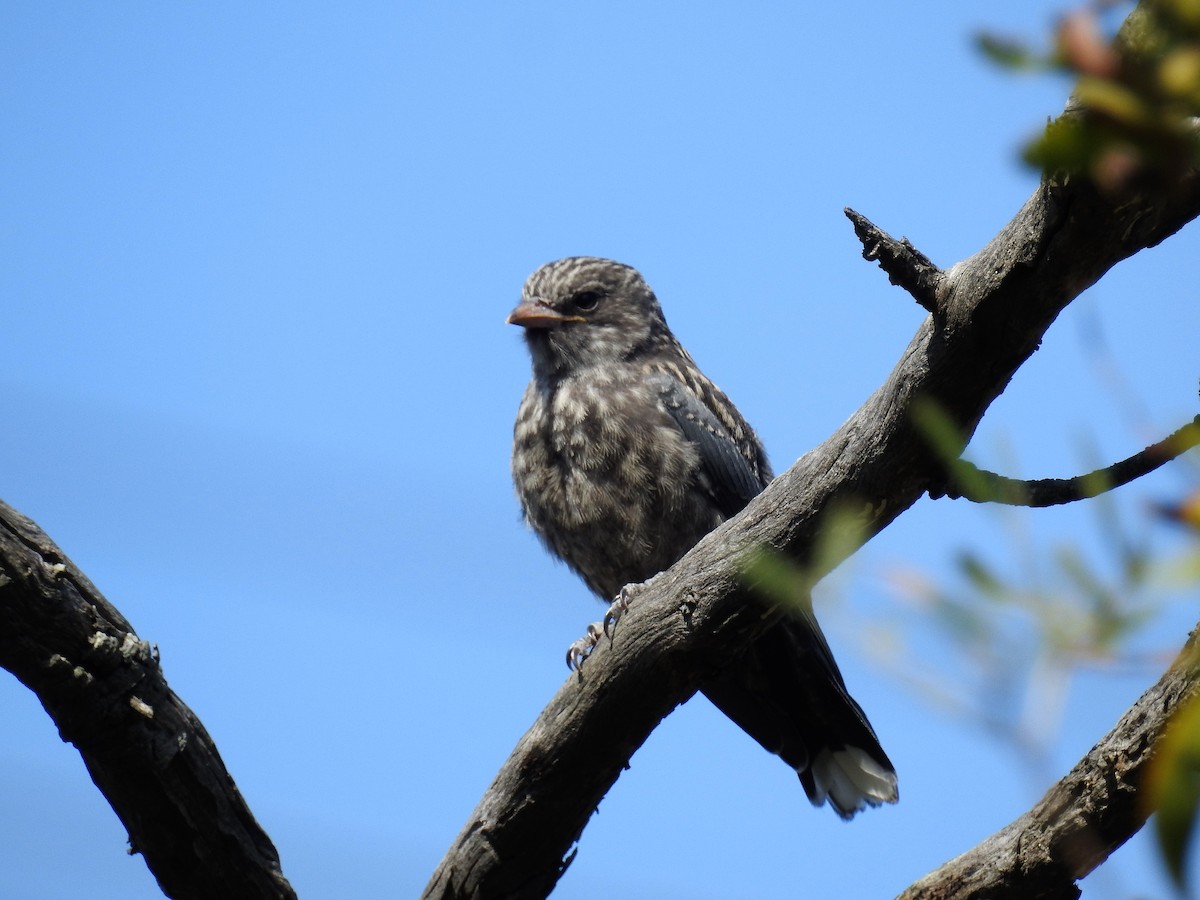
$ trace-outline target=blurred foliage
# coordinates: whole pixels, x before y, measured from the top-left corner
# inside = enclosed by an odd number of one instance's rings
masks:
[[[1145,786],[1142,798],[1147,812],[1156,814],[1154,822],[1159,845],[1168,870],[1178,886],[1185,891],[1188,856],[1200,801],[1200,696],[1194,696],[1174,713],[1169,728],[1158,746]],[[1200,666],[1194,647],[1192,652],[1183,655],[1176,665]]]
[[[1100,0],[1064,15],[1057,24],[1052,51],[1036,51],[1024,42],[984,33],[976,39],[981,50],[994,61],[1013,70],[1063,72],[1077,79],[1069,109],[1024,148],[1024,159],[1050,177],[1059,173],[1086,173],[1104,189],[1117,189],[1132,183],[1144,186],[1175,179],[1186,168],[1200,164],[1200,139],[1196,119],[1200,114],[1200,0],[1142,0],[1115,34],[1105,33],[1105,14],[1130,4]]]
[[[970,680],[936,678],[931,681],[968,687],[955,697],[939,689],[938,699],[1015,742],[1025,758],[1036,759],[1044,753],[1053,729],[1047,727],[1073,670],[1082,666],[1121,666],[1146,664],[1149,672],[1162,667],[1166,653],[1137,654],[1132,650],[1144,626],[1160,612],[1170,590],[1179,588],[1178,574],[1189,567],[1179,559],[1163,560],[1155,554],[1146,535],[1146,523],[1126,523],[1108,494],[1088,501],[1088,508],[1096,515],[1103,564],[1091,561],[1074,541],[1047,547],[1024,532],[1028,511],[1007,509],[1001,511],[1010,533],[1010,548],[989,547],[987,554],[967,547],[956,552],[953,577],[941,584],[913,572],[892,572],[892,583],[909,603],[944,632],[974,675]]]
[[[903,597],[949,638],[963,664],[954,676],[933,672],[927,657],[894,660],[893,668],[930,697],[985,726],[996,735],[1011,741],[1025,761],[1046,760],[1050,737],[1059,723],[1072,673],[1083,666],[1145,664],[1148,676],[1156,676],[1174,655],[1174,650],[1147,655],[1132,652],[1143,632],[1174,594],[1193,598],[1200,583],[1200,490],[1194,489],[1177,502],[1150,504],[1140,516],[1124,512],[1102,482],[1084,507],[1096,516],[1101,551],[1089,560],[1076,540],[1050,548],[1028,539],[1021,532],[1033,511],[985,505],[1001,513],[1012,528],[1009,548],[989,546],[985,554],[969,548],[958,551],[953,576],[941,583],[908,571],[897,580]],[[1155,816],[1155,828],[1165,867],[1185,892],[1189,850],[1194,848],[1200,797],[1200,699],[1181,705],[1154,759],[1142,801]],[[969,493],[985,497],[991,475],[962,460],[964,441],[960,430],[940,406],[930,401],[913,406],[914,422],[945,466],[948,478]],[[1149,535],[1165,526],[1182,539],[1182,550],[1171,556],[1150,546]],[[1178,659],[1175,665],[1200,665],[1200,651]]]
[[[1019,760],[1032,766],[1039,785],[1062,774],[1051,769],[1050,754],[1075,672],[1083,668],[1145,671],[1148,684],[1167,666],[1176,648],[1145,651],[1146,626],[1176,597],[1194,598],[1200,582],[1200,490],[1177,504],[1159,504],[1143,515],[1122,514],[1110,494],[1092,498],[1085,506],[1096,515],[1101,549],[1085,556],[1074,534],[1069,541],[1049,548],[1023,533],[1023,526],[1035,511],[993,507],[1011,528],[1011,546],[959,550],[951,577],[935,580],[911,570],[891,571],[891,580],[909,614],[900,621],[874,623],[892,645],[891,670],[929,700],[1012,744]],[[1165,866],[1184,891],[1189,849],[1195,850],[1195,824],[1200,802],[1200,696],[1176,710],[1171,726],[1154,759],[1143,800],[1154,814],[1155,829]],[[944,651],[930,654],[907,647],[895,653],[899,635],[920,623],[930,624],[943,633],[958,662],[946,662]],[[1152,547],[1148,535],[1164,522],[1185,526],[1193,537],[1175,556]],[[1175,665],[1200,665],[1200,653],[1179,659]]]
[[[958,551],[953,576],[942,584],[915,570],[892,571],[890,580],[907,607],[894,620],[884,616],[856,632],[872,657],[925,697],[1013,743],[1021,761],[1045,764],[1074,672],[1083,667],[1137,668],[1154,678],[1176,653],[1176,647],[1145,651],[1145,628],[1176,596],[1194,596],[1200,581],[1200,489],[1176,503],[1153,505],[1149,515],[1129,517],[1098,482],[1086,505],[1096,516],[1100,555],[1090,559],[1074,541],[1047,548],[1026,533],[1027,510],[1002,509],[1012,546]],[[1049,52],[1034,50],[1028,43],[984,33],[977,44],[988,57],[1010,70],[1070,75],[1076,81],[1067,110],[1024,148],[1024,159],[1051,178],[1085,174],[1104,190],[1151,189],[1200,164],[1200,0],[1142,0],[1119,27],[1108,27],[1111,17],[1131,8],[1133,3],[1099,0],[1060,17]],[[1200,804],[1200,699],[1181,705],[1156,755],[1143,798],[1152,812],[1165,865],[1182,890]],[[813,583],[857,546],[863,534],[850,507],[831,514],[823,544],[804,568],[766,549],[748,565],[744,576],[775,603],[807,607]],[[951,479],[981,495],[989,485],[987,474],[959,460],[966,443],[954,423],[933,403],[915,407],[916,423],[943,460]],[[1150,546],[1149,533],[1166,522],[1195,537],[1172,558]],[[933,624],[950,638],[940,646],[914,649],[904,637],[917,621]],[[950,675],[944,653],[948,645],[959,659]],[[1200,665],[1198,657],[1178,659],[1176,665]],[[1051,773],[1039,768],[1039,783]]]
[[[856,551],[866,540],[864,512],[861,506],[842,502],[832,507],[823,515],[810,560],[802,565],[770,547],[760,547],[745,564],[741,575],[745,582],[767,600],[786,611],[801,612],[811,611],[811,591],[816,582]]]
[[[1128,9],[1131,3],[1099,0],[1064,15],[1057,24],[1051,52],[1038,52],[1025,43],[986,34],[977,38],[981,50],[998,64],[1013,70],[1065,73],[1077,80],[1067,110],[1024,148],[1023,158],[1050,178],[1082,172],[1107,191],[1133,186],[1148,189],[1171,182],[1200,162],[1200,0],[1142,0],[1115,32],[1105,30],[1105,16]],[[1105,527],[1119,562],[1116,578],[1106,583],[1075,549],[1059,548],[1054,555],[1058,577],[1075,601],[1024,589],[967,551],[961,555],[958,566],[971,590],[964,596],[933,587],[930,599],[946,626],[994,653],[991,617],[996,606],[1018,608],[1037,623],[1044,651],[1060,661],[1114,653],[1156,610],[1152,587],[1200,585],[1200,490],[1176,504],[1159,504],[1154,510],[1160,518],[1183,526],[1196,538],[1189,553],[1174,561],[1159,560],[1117,536],[1110,510]],[[1200,698],[1194,698],[1177,710],[1152,764],[1143,800],[1155,814],[1155,828],[1165,865],[1181,890],[1188,890],[1186,874],[1200,800]],[[922,423],[933,444],[945,454],[953,447],[936,415]],[[1176,665],[1199,665],[1193,652],[1176,661]]]
[[[1088,560],[1075,542],[1046,548],[1014,532],[1011,543],[1017,558],[999,566],[974,549],[958,551],[954,577],[944,584],[910,573],[900,581],[902,593],[945,634],[974,674],[975,690],[948,697],[944,684],[963,685],[963,678],[931,677],[924,659],[910,681],[932,690],[936,698],[983,722],[993,733],[1012,740],[1027,760],[1045,752],[1047,736],[1059,719],[1071,673],[1080,666],[1140,661],[1129,649],[1173,593],[1194,596],[1200,581],[1200,490],[1194,490],[1178,502],[1153,504],[1135,521],[1120,512],[1113,495],[1102,493],[1086,502],[1097,520],[1102,562]],[[1200,696],[1179,708],[1154,760],[1143,800],[1155,815],[1155,827],[1165,866],[1183,891],[1188,888],[1185,875],[1200,802]],[[962,438],[945,413],[932,402],[914,408],[915,422],[945,464],[951,479],[987,479],[987,474],[961,461]],[[1182,528],[1184,550],[1171,558],[1151,548],[1147,535],[1155,524]],[[1020,528],[1030,510],[1003,510],[1010,524]],[[1165,652],[1147,666],[1149,676],[1157,673],[1173,655]],[[1200,653],[1192,652],[1177,660],[1175,665],[1200,665]],[[1024,696],[1022,708],[1014,715],[1012,697]],[[987,549],[995,559],[996,546]]]
[[[1200,803],[1200,694],[1192,697],[1176,711],[1152,761],[1142,799],[1148,812],[1155,813],[1155,831],[1167,869],[1181,890],[1187,890],[1187,864]],[[1191,532],[1200,548],[1200,491],[1196,491],[1178,504],[1157,506],[1158,515],[1182,526]],[[1200,666],[1200,651],[1193,642],[1176,662],[1177,666]],[[1191,566],[1180,573],[1185,577],[1200,581],[1200,549],[1192,556]]]

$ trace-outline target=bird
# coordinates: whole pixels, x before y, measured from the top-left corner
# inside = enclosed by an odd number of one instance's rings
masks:
[[[636,268],[608,259],[578,255],[546,263],[530,275],[506,323],[522,326],[533,373],[519,406],[513,433],[512,475],[524,519],[552,555],[565,562],[602,601],[617,600],[604,625],[623,608],[625,585],[644,582],[670,567],[709,532],[744,508],[774,477],[762,442],[728,397],[703,373],[669,328],[656,295]],[[867,807],[898,801],[897,773],[860,706],[852,697],[808,603],[785,615],[701,686],[701,691],[731,720],[795,771],[812,805],[828,804],[844,820]],[[576,643],[567,661],[582,666],[586,654]],[[593,625],[584,644],[594,644],[601,630]]]

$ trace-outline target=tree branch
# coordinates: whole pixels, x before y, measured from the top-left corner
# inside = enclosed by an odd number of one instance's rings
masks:
[[[1200,415],[1162,440],[1127,458],[1102,469],[1068,479],[1023,480],[1010,478],[982,469],[963,459],[952,460],[949,467],[953,485],[931,488],[929,494],[932,500],[944,496],[954,499],[964,498],[976,502],[995,502],[1007,505],[1041,508],[1095,497],[1142,477],[1200,444]]]
[[[882,269],[888,274],[890,283],[904,288],[924,309],[938,317],[943,312],[938,299],[944,273],[905,238],[897,241],[861,214],[848,207],[843,212],[851,220],[855,232],[863,246],[863,258],[869,261],[878,261]]]
[[[1119,261],[1168,237],[1200,213],[1200,175],[1192,170],[1161,192],[1102,193],[1083,178],[1042,184],[1009,225],[978,254],[946,271],[937,292],[944,322],[924,321],[884,384],[833,435],[780,476],[740,514],[709,535],[673,567],[636,589],[614,642],[601,641],[581,673],[564,684],[514,750],[431,878],[425,897],[533,897],[548,894],[560,875],[567,855],[597,804],[659,721],[696,691],[707,675],[773,622],[773,615],[753,600],[740,574],[754,550],[767,545],[801,563],[831,569],[839,558],[811,559],[816,537],[830,509],[856,510],[861,527],[843,549],[845,556],[885,527],[942,478],[943,466],[911,419],[915,402],[936,402],[965,440],[1064,307]]]
[[[989,838],[910,886],[898,900],[962,900],[1020,895],[1031,900],[1079,897],[1075,882],[1088,874],[1142,827],[1148,815],[1146,804],[1138,802],[1138,794],[1158,741],[1168,725],[1172,711],[1200,689],[1200,669],[1197,665],[1197,631],[1193,631],[1178,659],[1099,742],[1032,809]]]
[[[157,654],[35,523],[0,501],[0,663],[35,693],[65,739],[77,747],[91,776],[129,832],[131,852],[140,852],[166,895],[176,898],[268,898],[290,900],[296,895],[281,872],[277,851],[251,814],[201,722],[170,689],[159,666]]]

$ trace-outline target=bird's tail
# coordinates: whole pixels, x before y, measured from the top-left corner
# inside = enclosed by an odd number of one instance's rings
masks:
[[[702,690],[717,707],[770,752],[779,756],[796,772],[811,802],[819,806],[827,801],[842,818],[849,819],[862,808],[898,801],[897,775],[860,706],[852,699],[816,620],[807,611],[785,617],[752,644],[730,667],[704,686]]]

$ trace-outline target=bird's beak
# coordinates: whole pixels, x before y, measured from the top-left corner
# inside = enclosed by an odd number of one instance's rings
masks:
[[[533,300],[522,302],[510,312],[506,320],[506,324],[515,324],[526,328],[543,329],[553,328],[568,322],[582,322],[586,320],[582,317],[565,315],[553,309],[540,301]]]

